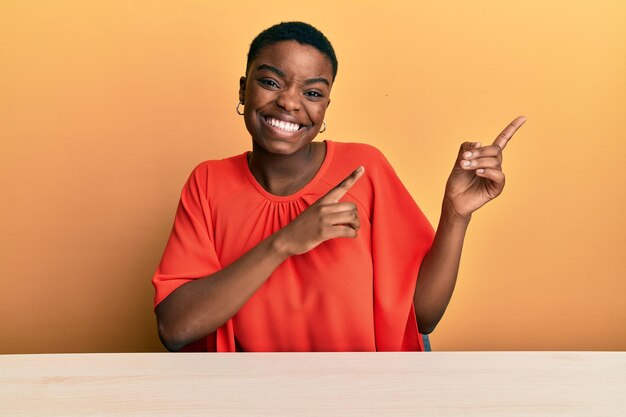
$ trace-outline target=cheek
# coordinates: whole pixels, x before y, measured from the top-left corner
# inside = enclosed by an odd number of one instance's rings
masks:
[[[314,106],[309,110],[309,114],[312,121],[318,122],[321,123],[324,119],[326,110],[326,106],[325,104],[323,105],[318,105]]]
[[[244,114],[243,118],[245,123],[246,128],[250,134],[254,134],[254,132],[258,131],[260,127],[258,123],[258,119],[255,116],[252,111],[248,110],[244,110]]]
[[[256,107],[262,105],[271,99],[271,92],[267,90],[262,88],[256,84],[252,84],[247,86],[244,104],[248,105],[251,108]]]

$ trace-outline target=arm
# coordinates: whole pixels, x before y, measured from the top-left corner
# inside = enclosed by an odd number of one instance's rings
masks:
[[[164,345],[170,350],[179,350],[186,345],[213,332],[236,314],[246,302],[269,277],[276,268],[290,256],[307,252],[327,240],[342,237],[356,237],[359,226],[358,214],[354,204],[345,202],[339,203],[340,199],[364,173],[364,168],[359,168],[328,193],[308,208],[287,226],[262,241],[230,265],[208,276],[181,285],[157,306],[156,311],[159,335]]]
[[[444,201],[440,219],[432,246],[428,253],[423,259],[418,276],[414,298],[414,303],[418,326],[420,333],[427,334],[431,333],[443,315],[451,298],[456,282],[464,239],[470,219],[459,215],[451,208],[449,203]]]
[[[188,344],[214,331],[232,317],[288,256],[279,236],[274,234],[261,242],[230,265],[207,277],[188,282],[175,290],[157,306],[156,312],[159,335],[166,348],[171,351],[179,350]]]
[[[454,167],[447,183],[440,220],[432,246],[422,263],[418,276],[414,297],[414,302],[418,324],[421,333],[431,333],[443,315],[452,295],[456,282],[465,235],[473,212],[500,194],[504,188],[505,178],[501,168],[502,160],[502,151],[515,132],[525,121],[525,117],[518,117],[501,132],[492,145],[481,147],[481,143],[464,143],[461,147]]]

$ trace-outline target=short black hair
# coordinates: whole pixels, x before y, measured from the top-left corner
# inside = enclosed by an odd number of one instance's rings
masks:
[[[247,76],[251,63],[265,46],[272,45],[282,41],[295,41],[303,45],[310,45],[316,49],[330,60],[333,70],[333,82],[336,77],[338,66],[338,62],[333,48],[330,42],[323,33],[311,25],[303,22],[292,21],[290,22],[282,22],[266,29],[255,37],[250,46],[247,58],[246,73]]]

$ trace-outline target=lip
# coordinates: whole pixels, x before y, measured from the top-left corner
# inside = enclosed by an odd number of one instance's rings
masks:
[[[296,118],[285,115],[264,114],[260,116],[266,121],[271,118],[277,120],[300,125],[301,127],[305,127],[306,125],[298,121]]]
[[[293,118],[283,117],[277,117],[270,115],[261,116],[262,124],[268,129],[272,131],[275,135],[286,138],[292,137],[301,133],[307,126],[297,122]],[[287,130],[283,129],[278,126],[272,125],[269,121],[269,119],[273,119],[293,124],[296,124],[300,127],[296,130]]]

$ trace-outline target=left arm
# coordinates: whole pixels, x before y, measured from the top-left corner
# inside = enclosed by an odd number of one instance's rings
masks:
[[[482,147],[480,143],[464,143],[461,147],[454,167],[446,185],[440,220],[431,249],[423,259],[418,276],[414,297],[414,304],[419,329],[421,333],[431,333],[443,315],[452,295],[455,286],[465,234],[473,212],[500,194],[504,188],[505,177],[502,171],[502,152],[509,140],[526,119],[522,116],[517,118],[507,126],[491,145]]]

